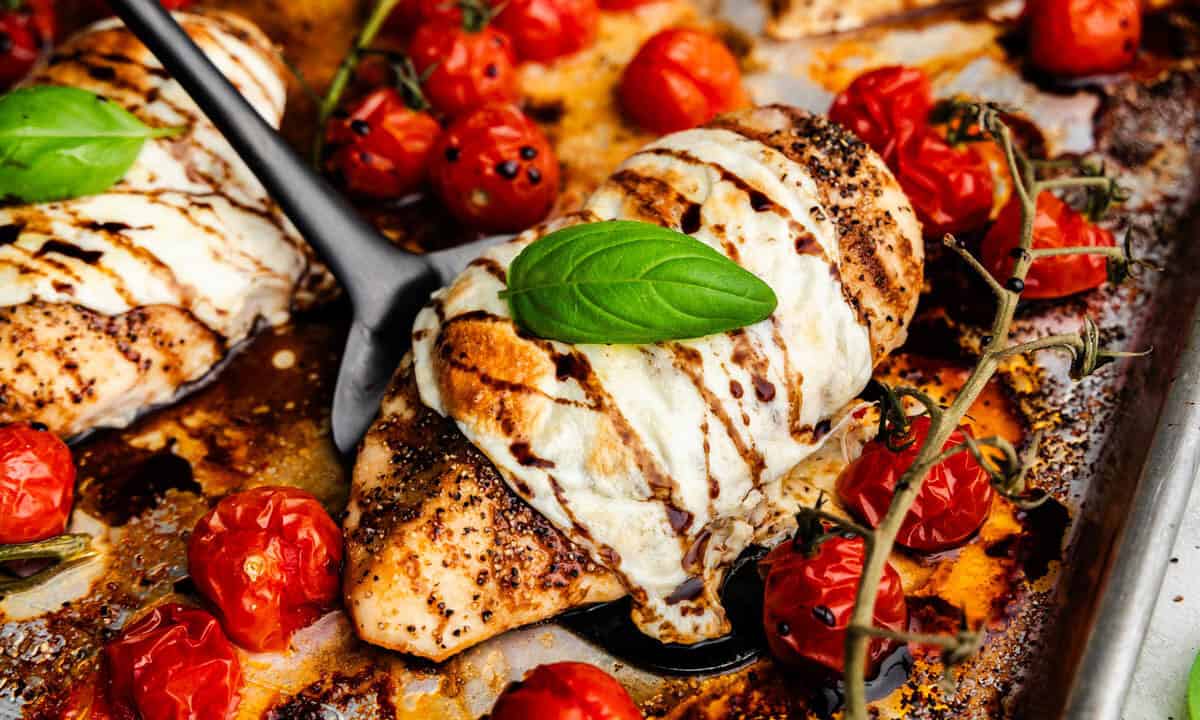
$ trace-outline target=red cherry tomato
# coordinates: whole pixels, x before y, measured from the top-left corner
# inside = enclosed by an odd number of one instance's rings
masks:
[[[803,670],[815,670],[821,674],[841,674],[844,664],[844,647],[865,557],[863,539],[837,536],[822,541],[811,558],[791,541],[777,547],[762,561],[766,571],[763,621],[771,653],[782,663]],[[874,615],[875,626],[898,631],[906,630],[907,609],[899,575],[889,563],[885,568],[878,591]],[[869,663],[872,670],[897,644],[881,639],[874,639],[869,646]]]
[[[574,662],[562,662],[539,666],[529,673],[523,681],[512,685],[498,699],[490,716],[493,720],[640,720],[644,717],[623,687],[607,673],[589,664]]]
[[[1034,63],[1047,72],[1069,76],[1081,76],[1118,71],[1129,66],[1133,61],[1141,41],[1142,27],[1140,0],[1036,0],[1030,4],[1028,13],[1031,55]]]
[[[38,58],[41,48],[53,38],[54,28],[54,18],[52,6],[43,2],[29,3],[15,9],[0,10],[0,89],[7,89],[21,80],[29,73]]]
[[[73,503],[75,470],[70,449],[55,435],[22,422],[0,427],[0,544],[23,543],[41,540],[61,534],[67,526]]]
[[[310,493],[286,487],[261,487],[227,496],[197,524],[188,545],[189,571],[198,591],[216,607],[228,635],[241,646],[254,651],[285,649],[293,632],[306,626],[336,604],[340,588],[339,575],[343,552],[341,531],[317,500]]]
[[[486,25],[476,27],[473,20],[458,23],[442,20],[436,20],[420,27],[410,43],[410,56],[419,73],[428,75],[423,89],[434,107],[447,115],[459,116],[493,101],[511,102],[519,98],[514,56],[510,40],[506,34]]]
[[[410,108],[395,88],[382,88],[371,93],[353,106],[346,117],[331,121],[327,134],[329,146],[333,149],[329,166],[339,173],[347,188],[356,193],[379,198],[397,198],[416,190],[426,178],[432,151],[442,131],[437,121],[426,112]]]
[[[479,109],[453,123],[444,134],[435,152],[431,169],[431,183],[443,202],[460,221],[475,229],[488,232],[520,231],[545,218],[554,205],[559,189],[559,165],[552,147],[537,125],[515,106],[506,104],[492,104]]]
[[[189,7],[193,4],[193,0],[159,0],[163,7],[172,11],[183,10]]]
[[[1061,298],[1098,287],[1107,281],[1106,259],[1101,255],[1067,255],[1038,259],[1033,263],[1025,280],[1023,297],[1034,299]],[[1079,247],[1114,247],[1116,242],[1112,233],[1089,222],[1085,216],[1072,208],[1052,193],[1046,191],[1039,194],[1033,232],[1032,248]],[[1005,282],[1011,275],[1014,260],[1012,253],[1019,245],[1021,221],[1021,202],[1015,196],[1004,208],[983,241],[981,253],[984,264],[1001,283]]]
[[[496,26],[510,37],[518,58],[542,63],[579,51],[594,42],[599,16],[596,0],[510,0],[503,8],[496,19]]]
[[[896,176],[923,225],[925,236],[937,238],[947,233],[962,233],[980,228],[988,221],[994,202],[994,181],[988,162],[969,144],[954,148],[932,131],[926,130],[898,147],[894,164]]]
[[[400,31],[413,31],[424,24],[436,21],[444,21],[455,24],[461,24],[463,17],[462,0],[401,0],[388,20],[388,27]],[[491,0],[487,0],[487,5],[496,5],[500,3]]]
[[[963,451],[936,465],[927,477],[897,536],[897,543],[914,550],[925,552],[939,551],[960,545],[981,527],[988,513],[993,495],[989,477],[970,452]],[[861,456],[844,470],[838,479],[838,494],[850,512],[873,527],[878,524],[890,506],[898,479],[912,464],[929,431],[930,420],[924,416],[913,419],[910,431],[912,444],[899,453],[889,449],[884,441],[877,439],[867,444]],[[952,433],[943,448],[948,449],[964,443],[966,428],[959,428]]]
[[[111,707],[111,716],[121,720],[221,720],[232,717],[239,701],[239,693],[243,680],[236,651],[213,616],[205,611],[176,604],[168,604],[158,607],[125,629],[122,634],[105,648],[106,667],[109,683],[106,703],[92,703],[92,717]]]
[[[707,122],[717,115],[747,105],[749,100],[743,88],[737,60],[722,42],[708,33],[687,29],[666,29],[650,38],[625,69],[619,90],[620,98],[625,111],[637,124],[648,130],[659,133],[668,133],[695,127]]]
[[[858,76],[843,92],[836,96],[829,113],[829,118],[854,133],[877,152],[888,164],[892,163],[898,147],[925,130],[933,103],[932,85],[923,70],[901,66],[891,66],[870,71]]]

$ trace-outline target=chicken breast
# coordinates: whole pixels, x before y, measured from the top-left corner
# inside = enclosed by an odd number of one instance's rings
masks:
[[[767,4],[769,15],[765,30],[770,36],[780,39],[792,39],[816,35],[850,31],[906,13],[951,4],[954,0],[771,0]]]
[[[705,128],[666,136],[633,156],[591,198],[583,211],[540,227],[486,253],[422,312],[414,327],[413,373],[421,404],[449,418],[520,499],[598,565],[611,570],[634,599],[634,620],[642,630],[666,642],[697,642],[729,631],[718,593],[726,569],[746,546],[776,533],[783,475],[819,447],[831,422],[867,383],[875,363],[902,342],[922,284],[923,246],[913,211],[883,162],[857,140],[823,119],[777,105],[724,116]],[[767,281],[781,300],[773,317],[749,328],[690,341],[643,346],[572,346],[519,333],[497,293],[505,287],[505,270],[519,251],[556,227],[611,218],[643,220],[674,227],[703,240]],[[486,567],[474,552],[445,565],[417,562],[398,567],[394,556],[419,558],[429,535],[423,523],[388,522],[379,531],[364,509],[368,491],[386,499],[378,512],[390,518],[405,515],[394,499],[397,493],[454,493],[450,474],[431,486],[426,464],[408,459],[410,445],[380,447],[379,428],[411,425],[417,415],[386,412],[368,440],[358,461],[347,529],[350,550],[346,591],[350,610],[366,640],[423,656],[433,641],[421,627],[440,628],[431,612],[493,605],[497,595],[472,589],[473,576]],[[466,639],[439,637],[439,658],[518,622],[549,617],[572,600],[566,594],[537,592],[535,609]],[[478,520],[464,508],[449,508],[436,519],[441,526]],[[390,539],[366,552],[359,548],[363,531]],[[431,587],[440,593],[424,612],[414,591]],[[438,605],[452,595],[469,603]],[[527,544],[545,537],[530,531]]]
[[[42,422],[63,435],[73,435],[98,426],[124,426],[146,407],[170,401],[184,388],[202,378],[261,323],[278,324],[287,320],[294,306],[308,304],[331,287],[329,277],[229,145],[150,53],[115,19],[95,25],[61,46],[29,80],[32,85],[57,84],[81,87],[122,105],[150,126],[181,126],[187,130],[177,137],[148,141],[125,179],[103,194],[51,203],[0,208],[0,412],[0,421],[27,420]],[[180,15],[186,30],[265,118],[277,126],[284,112],[284,73],[267,38],[250,24],[231,15]]]

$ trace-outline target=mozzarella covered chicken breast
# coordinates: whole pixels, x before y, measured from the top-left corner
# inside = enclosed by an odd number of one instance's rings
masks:
[[[877,360],[902,342],[921,287],[923,254],[919,227],[909,203],[880,159],[858,141],[823,119],[776,105],[724,116],[707,127],[666,136],[633,155],[591,198],[582,211],[531,231],[481,257],[419,315],[414,328],[413,375],[421,403],[448,418],[491,463],[510,489],[596,564],[614,574],[634,600],[634,620],[643,631],[665,642],[697,642],[729,631],[718,594],[726,569],[746,546],[776,533],[782,476],[819,447],[832,419],[863,389]],[[711,245],[767,282],[780,299],[776,313],[761,324],[701,339],[641,346],[572,345],[533,338],[517,329],[500,294],[508,265],[522,249],[556,227],[617,217],[674,227]],[[439,565],[419,561],[425,511],[384,507],[378,500],[412,492],[417,473],[428,482],[428,463],[407,464],[405,443],[389,444],[386,455],[369,438],[358,466],[348,522],[347,599],[362,634],[369,641],[437,658],[510,626],[488,609],[510,600],[470,590],[472,573],[484,565],[487,551]],[[417,599],[472,598],[451,609],[453,620],[424,623]],[[436,515],[441,528],[451,527],[457,513],[486,526],[465,506]],[[374,552],[360,552],[354,538],[378,522]],[[411,559],[398,568],[376,560],[394,552]],[[412,408],[383,419],[382,423],[411,423]],[[553,610],[571,606],[573,598],[554,589],[556,594]],[[477,528],[486,550],[488,528]],[[530,541],[544,546],[545,532]]]
[[[276,324],[286,321],[295,304],[306,304],[330,282],[305,245],[221,135],[151,55],[118,21],[98,23],[60,47],[28,83],[78,86],[122,105],[150,126],[183,127],[186,131],[175,137],[147,141],[135,165],[121,182],[103,194],[51,203],[0,208],[0,421],[39,420],[65,436],[97,427],[125,425],[143,408],[172,400],[182,388],[202,378],[261,322]],[[180,15],[181,24],[266,120],[277,126],[283,115],[286,89],[282,68],[267,38],[252,25],[232,15]]]

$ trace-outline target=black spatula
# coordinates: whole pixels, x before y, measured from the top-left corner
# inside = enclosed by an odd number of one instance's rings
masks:
[[[272,127],[265,122],[195,44],[157,0],[110,0],[110,5],[212,121],[338,279],[353,304],[353,321],[337,379],[332,418],[334,440],[343,453],[352,451],[377,412],[384,389],[409,343],[412,318],[434,289],[446,283],[483,249],[503,238],[493,238],[423,257],[400,251],[360,218],[339,193],[309,168]]]

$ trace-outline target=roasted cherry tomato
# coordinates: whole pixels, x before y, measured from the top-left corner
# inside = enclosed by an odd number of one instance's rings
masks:
[[[650,38],[626,68],[619,89],[620,99],[627,115],[645,129],[659,133],[669,133],[694,127],[707,122],[717,115],[749,104],[737,60],[721,41],[708,33],[687,29],[666,29]]]
[[[897,179],[911,202],[922,224],[926,236],[936,238],[948,233],[960,233],[982,228],[989,218],[994,204],[994,181],[988,162],[969,143],[955,148],[931,130],[926,130],[899,146],[894,164]]]
[[[599,17],[599,11],[595,0],[509,0],[496,18],[495,25],[509,36],[519,59],[544,63],[558,57],[574,53],[590,45],[594,40]]]
[[[1097,255],[1065,255],[1038,259],[1031,266],[1024,283],[1023,297],[1031,299],[1048,299],[1064,297],[1098,287],[1107,281],[1106,259]],[[1032,248],[1079,247],[1113,247],[1116,243],[1112,233],[1095,225],[1052,193],[1044,190],[1038,197],[1033,233]],[[1014,261],[1013,254],[1019,245],[1021,222],[1021,202],[1015,196],[1004,208],[983,241],[981,253],[984,264],[1001,283],[1010,277]]]
[[[592,665],[575,662],[562,662],[535,667],[523,681],[511,685],[498,699],[490,716],[491,720],[637,720],[644,718],[623,687],[607,673]]]
[[[74,494],[75,468],[70,450],[57,436],[48,431],[36,429],[25,422],[0,427],[0,544],[33,542],[61,534],[66,528],[71,512]]]
[[[339,592],[339,575],[343,552],[341,531],[314,496],[304,491],[285,487],[261,487],[227,496],[197,524],[188,544],[189,571],[198,591],[216,607],[228,635],[241,646],[254,651],[285,649],[294,631],[306,626],[336,604]]]
[[[895,157],[897,148],[922,132],[929,123],[929,112],[933,107],[933,88],[924,72],[915,68],[894,65],[863,73],[834,99],[829,111],[829,119],[854,133],[890,164]]]
[[[611,11],[626,11],[635,9],[642,6],[662,2],[665,0],[599,0],[599,8]]]
[[[762,562],[766,572],[763,621],[770,649],[779,661],[795,668],[824,674],[841,674],[844,664],[844,647],[865,557],[862,538],[836,536],[822,541],[811,554],[802,544],[790,541],[775,548]],[[899,575],[889,563],[885,568],[878,591],[874,615],[875,626],[898,631],[906,630],[907,608]],[[869,662],[872,672],[896,644],[882,639],[874,639],[869,646]]]
[[[423,76],[427,73],[424,90],[429,100],[436,109],[450,116],[461,115],[492,101],[511,102],[518,98],[518,91],[514,56],[510,40],[506,34],[487,24],[487,13],[474,11],[466,14],[460,23],[439,19],[423,25],[416,31],[410,45],[410,56],[416,68]]]
[[[4,9],[0,11],[0,89],[6,89],[23,79],[30,71],[38,58],[41,48],[53,40],[56,29],[56,18],[52,2],[48,0],[27,0],[13,4],[0,4]]]
[[[215,617],[205,611],[176,604],[167,604],[156,608],[128,627],[105,648],[106,672],[108,676],[108,697],[93,699],[91,717],[96,718],[108,709],[116,720],[222,720],[233,717],[243,680],[236,650],[225,635]]]
[[[380,198],[397,198],[416,190],[426,178],[432,151],[442,131],[437,121],[425,111],[410,106],[395,88],[383,88],[373,92],[355,104],[346,115],[331,122],[327,132],[328,144],[333,150],[330,160],[330,168],[339,173],[347,189],[360,194]]]
[[[441,20],[456,24],[461,23],[463,16],[459,0],[401,0],[388,20],[388,26],[394,30],[411,32],[422,25],[437,20]]]
[[[1051,73],[1070,76],[1080,76],[1117,71],[1129,66],[1133,61],[1141,41],[1142,27],[1140,0],[1031,0],[1028,15],[1032,61],[1040,68]]]
[[[431,172],[431,183],[443,202],[460,221],[474,229],[490,232],[520,231],[543,219],[553,207],[559,188],[559,165],[552,147],[537,125],[516,107],[508,104],[491,104],[458,120],[447,129],[435,152]]]
[[[934,552],[960,545],[981,527],[987,516],[993,495],[989,477],[970,452],[962,451],[939,463],[931,470],[901,526],[896,540],[899,544],[917,551]],[[861,455],[842,472],[837,483],[838,494],[849,511],[872,527],[878,525],[890,506],[898,479],[912,464],[929,431],[930,420],[925,416],[914,418],[904,442],[913,441],[899,453],[890,449],[883,440],[877,439],[867,444]],[[943,448],[947,449],[963,444],[966,428],[959,428],[952,433]]]

